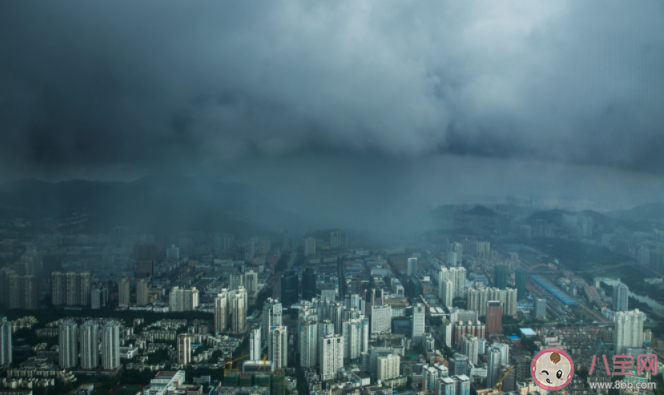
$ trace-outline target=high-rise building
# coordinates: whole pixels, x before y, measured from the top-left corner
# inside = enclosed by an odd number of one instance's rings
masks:
[[[288,344],[287,327],[283,326],[272,326],[269,331],[268,356],[268,360],[271,361],[273,371],[276,369],[284,369],[288,367]]]
[[[534,305],[533,314],[535,318],[546,318],[547,301],[543,298],[536,298],[533,302]]]
[[[250,347],[250,361],[258,361],[262,360],[263,355],[262,351],[261,328],[253,328],[250,333],[249,343]]]
[[[91,320],[88,320],[80,327],[80,365],[83,370],[95,370],[99,365],[99,327],[97,323]]]
[[[102,368],[109,371],[116,370],[121,366],[120,361],[120,334],[121,328],[119,323],[115,321],[109,321],[104,324],[102,328]]]
[[[337,259],[337,273],[338,283],[339,299],[343,301],[347,292],[346,269],[346,262],[342,259]]]
[[[623,350],[627,348],[635,348],[642,347],[643,341],[643,325],[646,317],[644,313],[637,309],[630,311],[623,311],[614,313],[615,328],[613,332],[613,338],[615,354],[617,355],[622,354]]]
[[[455,381],[455,386],[458,390],[455,395],[470,395],[470,387],[471,381],[470,379],[467,375],[463,374],[461,375],[456,375],[451,378]]]
[[[455,375],[463,375],[467,374],[468,370],[469,357],[463,354],[459,353],[455,353],[453,357],[449,360],[450,366],[450,374]]]
[[[188,333],[183,333],[178,336],[178,363],[181,365],[188,365],[191,361],[191,337]]]
[[[10,321],[8,321],[6,316],[0,316],[0,366],[12,363],[12,325]]]
[[[390,354],[385,356],[381,356],[377,358],[377,379],[382,381],[398,377],[400,373],[400,355]]]
[[[237,290],[240,286],[244,286],[244,275],[241,273],[231,273],[229,279],[229,290],[232,291]]]
[[[501,353],[500,349],[491,346],[487,352],[487,358],[488,362],[487,367],[487,377],[486,381],[487,387],[492,388],[496,383],[499,377],[498,376],[499,368],[501,364]]]
[[[244,274],[244,285],[249,297],[255,297],[258,292],[258,274],[252,270],[250,270]]]
[[[413,342],[420,343],[425,330],[425,323],[426,309],[423,304],[418,303],[413,306],[412,334],[412,338]]]
[[[454,288],[454,282],[449,279],[445,279],[440,282],[439,291],[439,296],[441,300],[442,304],[449,308],[453,306],[454,294],[455,289]]]
[[[37,309],[37,279],[35,275],[27,275],[22,277],[23,283],[22,289],[23,293],[21,296],[22,304],[22,308],[25,309],[32,310]]]
[[[262,338],[268,341],[270,328],[274,326],[282,326],[282,316],[283,306],[277,299],[267,298],[263,304],[262,323],[261,327],[262,331]]]
[[[80,277],[77,273],[71,272],[65,274],[66,288],[65,301],[67,306],[73,306],[80,305]]]
[[[505,289],[507,286],[507,279],[508,275],[507,270],[507,266],[500,264],[494,266],[494,287],[501,289]]]
[[[303,274],[302,283],[302,300],[311,300],[315,297],[316,293],[316,286],[317,276],[312,268],[306,268]]]
[[[299,332],[299,342],[300,366],[303,368],[313,368],[318,362],[318,328],[317,319],[306,319],[306,321],[300,323]]]
[[[490,242],[477,242],[475,246],[475,255],[479,258],[481,259],[485,259],[489,258],[491,253]]]
[[[466,334],[462,336],[461,348],[462,346],[462,353],[468,357],[469,361],[475,365],[477,364],[478,355],[479,351],[478,338],[469,334]]]
[[[232,318],[231,321],[231,328],[233,332],[242,332],[246,329],[247,307],[247,294],[244,287],[240,286],[237,290],[232,291],[230,294],[230,309]]]
[[[344,351],[344,340],[342,335],[337,335],[332,334],[324,336],[321,340],[321,346],[319,354],[320,362],[320,370],[321,380],[326,381],[331,380],[335,378],[339,369],[343,367]]]
[[[305,257],[316,254],[316,239],[311,237],[304,239],[304,255]]]
[[[515,272],[515,284],[517,291],[517,296],[518,300],[525,299],[526,295],[527,270],[522,267],[518,267]],[[518,255],[517,258],[518,261]]]
[[[282,276],[281,281],[281,296],[282,302],[285,306],[289,307],[298,302],[298,287],[299,283],[298,276],[296,272],[292,270],[286,270]]]
[[[487,316],[486,303],[489,300],[496,300],[501,302],[503,307],[503,315],[516,316],[517,298],[517,290],[512,288],[507,288],[503,290],[496,288],[485,288],[477,285],[469,290],[467,297],[467,310],[478,312],[479,316]]]
[[[330,248],[333,249],[343,249],[347,247],[347,245],[346,232],[342,230],[334,230],[330,232]]]
[[[623,283],[617,283],[613,288],[613,293],[612,297],[613,305],[613,310],[617,312],[620,311],[628,311],[628,298],[629,290],[627,286]]]
[[[462,267],[458,267],[454,268],[450,268],[451,275],[454,279],[455,284],[454,288],[455,292],[455,297],[461,298],[466,296],[465,284],[466,278],[466,269]]]
[[[455,265],[457,267],[462,266],[463,262],[463,246],[461,243],[455,242],[450,245],[449,251],[453,252],[456,254]]]
[[[92,287],[91,294],[91,298],[90,303],[91,309],[99,309],[106,306],[108,301],[108,287],[101,285],[96,285]]]
[[[363,349],[364,333],[365,328],[361,319],[357,318],[342,321],[342,334],[344,338],[345,349],[344,352],[344,358],[352,360],[359,359]]]
[[[90,306],[91,302],[90,297],[91,299],[91,275],[89,272],[79,273],[79,288],[80,294],[79,298],[81,306]]]
[[[215,299],[214,316],[214,320],[215,332],[219,333],[227,330],[229,325],[229,301],[228,297],[229,293],[227,289],[222,289]]]
[[[78,345],[79,341],[78,336],[78,327],[75,321],[71,320],[65,320],[58,326],[59,346],[59,365],[61,369],[70,369],[77,366],[78,358]]]
[[[126,307],[130,306],[130,295],[131,297],[130,288],[130,280],[127,278],[122,278],[118,283],[118,302],[119,306]]]
[[[407,259],[407,275],[409,276],[413,276],[417,274],[418,266],[418,258],[414,257],[412,257]]]
[[[136,281],[136,304],[139,306],[146,306],[149,302],[149,284],[147,279],[142,278]]]
[[[60,272],[53,272],[51,275],[51,301],[54,306],[60,306],[65,304],[66,298],[66,277],[64,273]]]
[[[183,290],[183,307],[184,311],[193,311],[197,309],[199,305],[199,292],[195,287],[191,287],[191,288]]]
[[[448,267],[457,267],[457,253],[452,251],[448,251],[447,254],[447,256],[446,263]]]
[[[375,334],[391,332],[391,326],[392,310],[390,305],[382,305],[380,306],[372,306],[371,311],[371,333]]]
[[[486,330],[488,334],[498,333],[502,333],[502,302],[494,300],[489,300],[491,301],[487,301]]]

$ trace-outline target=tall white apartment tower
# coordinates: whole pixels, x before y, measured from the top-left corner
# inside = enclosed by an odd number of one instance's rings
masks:
[[[82,369],[89,370],[95,370],[99,365],[99,327],[97,323],[93,321],[87,321],[80,327],[80,365]]]
[[[270,328],[269,335],[268,354],[268,358],[271,362],[273,371],[276,369],[285,369],[288,365],[287,357],[288,355],[288,343],[287,328],[284,326],[274,326]]]
[[[398,377],[400,370],[400,355],[390,354],[383,356],[379,356],[377,359],[377,379],[382,381]]]
[[[215,299],[214,312],[214,318],[215,332],[223,332],[227,330],[229,325],[229,306],[228,293],[227,289],[222,289]]]
[[[315,255],[316,253],[316,239],[311,237],[304,240],[304,254],[305,258],[306,256]]]
[[[316,319],[308,319],[305,321],[300,323],[299,331],[300,361],[300,366],[304,368],[313,368],[318,362],[318,324]]]
[[[8,364],[12,362],[12,326],[11,322],[7,320],[6,316],[0,316],[0,366]]]
[[[269,298],[265,300],[263,307],[262,320],[262,339],[268,340],[269,331],[272,326],[282,326],[282,315],[283,307],[281,303],[275,299]]]
[[[625,348],[632,348],[641,347],[643,342],[643,325],[646,317],[644,313],[637,309],[632,311],[620,312],[614,313],[615,328],[613,332],[613,337],[615,353],[616,355],[620,355]]]
[[[239,288],[231,293],[231,299],[230,299],[232,319],[231,327],[233,332],[240,332],[244,331],[246,327],[247,309],[247,295],[246,291],[242,285]]]
[[[412,332],[412,338],[413,342],[420,343],[425,330],[425,323],[426,309],[423,304],[418,303],[413,306]]]
[[[178,336],[178,363],[182,365],[188,365],[191,361],[191,339],[190,335],[186,333],[183,333]]]
[[[251,330],[250,337],[250,361],[261,361],[262,357],[261,328],[255,328]]]
[[[335,334],[324,336],[321,340],[321,349],[319,353],[320,363],[320,370],[321,380],[326,381],[331,380],[335,378],[339,369],[343,367],[344,349],[344,340],[342,335],[336,335]]]
[[[102,368],[105,370],[117,370],[120,366],[120,332],[121,328],[119,323],[114,321],[109,321],[103,325],[102,330]]]
[[[628,298],[629,290],[627,286],[623,283],[619,283],[613,287],[613,293],[612,297],[613,305],[613,310],[616,312],[624,311],[628,311]]]
[[[407,272],[408,276],[413,276],[417,274],[418,262],[418,258],[414,257],[412,257],[407,259]]]
[[[258,292],[258,274],[252,270],[249,271],[244,274],[244,285],[249,296],[254,298]]]
[[[60,324],[58,328],[59,342],[59,365],[61,369],[70,369],[76,366],[78,361],[78,325],[72,320],[66,320]]]

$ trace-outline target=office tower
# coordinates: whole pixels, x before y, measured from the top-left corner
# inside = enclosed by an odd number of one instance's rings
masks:
[[[304,255],[305,257],[316,254],[316,240],[317,239],[309,237],[311,238],[306,238],[304,241]]]
[[[317,291],[316,288],[317,276],[312,268],[306,268],[303,274],[302,283],[302,300],[312,300],[315,296]]]
[[[37,281],[36,276],[32,275],[27,275],[22,278],[23,282],[23,286],[22,288],[23,294],[21,295],[22,307],[24,309],[32,310],[37,309]]]
[[[345,296],[347,293],[346,270],[346,265],[344,259],[339,259],[337,262],[337,272],[339,296],[339,300],[344,300]]]
[[[507,266],[500,264],[494,266],[494,287],[500,289],[505,289],[507,286]]]
[[[105,370],[117,370],[120,366],[120,335],[121,327],[119,323],[115,321],[107,321],[102,327],[102,368]]]
[[[298,302],[298,289],[299,283],[298,276],[296,272],[292,270],[286,270],[282,276],[281,281],[281,296],[282,302],[285,306],[289,307]]]
[[[300,366],[303,368],[313,368],[318,362],[318,325],[316,319],[308,319],[300,324],[299,332],[300,358]]]
[[[469,361],[475,365],[477,364],[477,362],[479,351],[478,337],[468,334],[464,334],[461,339],[462,353],[468,357]]]
[[[288,343],[287,328],[284,326],[272,326],[269,331],[268,356],[268,360],[271,361],[273,371],[276,369],[284,369],[288,367]]]
[[[139,306],[146,306],[149,302],[149,284],[147,279],[138,279],[136,282],[136,304]]]
[[[247,307],[247,295],[244,287],[240,286],[237,290],[232,291],[230,294],[230,309],[232,318],[231,321],[231,330],[234,332],[242,332],[246,329]]]
[[[371,333],[374,334],[382,333],[391,332],[391,326],[392,310],[390,305],[383,305],[379,306],[372,306],[371,311]]]
[[[78,344],[79,340],[78,337],[77,324],[72,320],[65,320],[58,326],[59,346],[59,365],[61,369],[70,369],[76,367],[78,360]]]
[[[412,257],[407,259],[407,275],[409,276],[413,276],[417,274],[418,266],[418,260],[416,257]]]
[[[80,277],[77,273],[69,272],[65,274],[66,289],[65,300],[65,304],[68,306],[75,306],[80,304]]]
[[[425,364],[422,368],[422,390],[426,392],[434,392],[435,390],[436,383],[439,377],[439,370],[434,366],[428,365],[430,364]]]
[[[244,286],[244,275],[241,273],[232,273],[230,274],[229,283],[229,290],[232,291],[237,290],[240,286]]]
[[[454,356],[450,360],[450,368],[449,370],[451,375],[463,375],[467,374],[468,370],[469,357],[460,353],[454,353]]]
[[[179,247],[175,245],[172,245],[166,249],[166,256],[167,260],[174,261],[175,261],[179,260],[180,256],[180,251]]]
[[[183,334],[178,335],[178,363],[181,365],[186,365],[191,363],[191,339],[190,335],[186,333],[181,333]]]
[[[97,323],[93,321],[87,321],[80,327],[80,365],[83,370],[93,370],[97,368],[99,364],[99,327]]]
[[[455,242],[450,245],[450,251],[455,253],[456,254],[455,265],[453,265],[457,267],[462,266],[463,262],[463,245],[457,242]]]
[[[515,272],[515,283],[517,291],[517,296],[518,300],[522,300],[526,298],[526,293],[527,269],[522,267],[518,267]]]
[[[612,297],[613,303],[613,309],[615,312],[622,311],[628,311],[628,298],[629,290],[627,286],[622,283],[617,283],[613,288],[613,293]]]
[[[197,309],[199,305],[199,291],[195,287],[191,287],[193,288],[183,290],[183,311],[193,311]]]
[[[359,359],[363,348],[364,332],[363,323],[361,319],[355,319],[345,320],[342,324],[342,333],[344,340],[345,347],[344,354],[344,358],[352,360]]]
[[[400,373],[400,355],[390,354],[391,355],[381,356],[377,358],[377,379],[382,381],[398,377]]]
[[[496,383],[498,379],[498,371],[501,364],[501,352],[498,348],[490,347],[487,353],[488,364],[487,365],[487,378],[486,382],[488,388],[492,388]]]
[[[322,381],[327,381],[335,378],[339,369],[343,367],[343,362],[344,340],[342,335],[336,335],[332,334],[324,336],[321,340],[321,348],[319,353],[320,363],[320,373]]]
[[[262,352],[261,328],[255,328],[251,330],[249,339],[250,351],[250,361],[258,361],[262,360],[263,353]]]
[[[269,337],[269,331],[271,327],[276,326],[282,326],[282,317],[283,305],[276,299],[269,298],[265,300],[263,305],[262,320],[262,338],[268,341]]]
[[[79,288],[80,294],[79,298],[81,306],[90,306],[91,302],[90,300],[91,294],[91,275],[89,272],[79,273]]]
[[[9,275],[8,285],[9,289],[9,309],[18,309],[22,308],[22,299],[24,292],[23,286],[24,284],[23,276],[21,276],[15,273]]]
[[[247,291],[249,297],[255,297],[258,292],[258,274],[252,270],[250,270],[244,274],[244,285]]]
[[[66,277],[64,273],[58,272],[53,272],[51,275],[51,300],[53,305],[56,306],[64,305],[66,300]]]
[[[487,301],[487,305],[486,332],[489,334],[502,333],[502,303],[499,301],[491,300]]]
[[[534,318],[546,318],[546,313],[547,303],[546,299],[542,298],[537,298],[533,300],[534,307],[533,312]]]
[[[229,323],[229,310],[228,289],[222,289],[215,299],[214,318],[215,332],[219,333],[227,330]]]
[[[454,289],[455,297],[461,298],[466,296],[465,284],[466,278],[466,269],[462,267],[458,267],[454,268],[450,268],[450,275],[454,282]]]
[[[622,354],[623,350],[627,348],[634,348],[641,347],[643,343],[643,325],[646,317],[644,313],[637,309],[632,311],[618,312],[614,313],[615,328],[613,332],[613,338],[615,354],[617,355]]]
[[[447,252],[447,256],[446,263],[447,267],[457,267],[457,253],[452,251],[448,251],[450,252]]]
[[[6,316],[0,316],[0,366],[6,365],[12,363],[12,325],[10,321],[8,321]]]
[[[128,307],[130,304],[130,280],[127,278],[122,278],[118,283],[118,302],[119,306],[124,307]]]
[[[412,332],[412,338],[413,342],[420,343],[425,330],[425,323],[426,309],[424,305],[420,303],[418,303],[413,306]]]

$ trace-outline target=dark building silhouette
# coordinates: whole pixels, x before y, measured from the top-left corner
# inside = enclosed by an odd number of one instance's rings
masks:
[[[502,333],[502,303],[499,301],[487,301],[486,331],[487,334]]]
[[[498,265],[494,266],[494,287],[501,289],[505,289],[507,286],[507,266],[503,265]]]
[[[297,273],[293,270],[289,270],[283,273],[281,280],[281,297],[283,305],[289,307],[294,304],[298,303],[298,286],[299,282]]]
[[[344,261],[340,259],[337,262],[337,275],[339,283],[338,287],[339,297],[340,301],[344,299],[347,292],[346,275],[346,266]]]
[[[312,268],[306,268],[303,274],[302,283],[302,300],[311,300],[315,297],[316,293],[316,275]]]

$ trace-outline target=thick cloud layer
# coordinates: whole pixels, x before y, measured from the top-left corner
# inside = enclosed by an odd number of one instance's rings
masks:
[[[664,170],[664,23],[664,5],[659,1],[500,1],[369,2],[352,0],[326,3],[305,1],[223,2],[140,1],[110,2],[2,2],[0,14],[0,164],[30,171],[129,167],[143,169],[253,156],[289,156],[322,152],[368,152],[404,158],[451,154],[503,158],[519,158],[604,166],[662,174]]]

